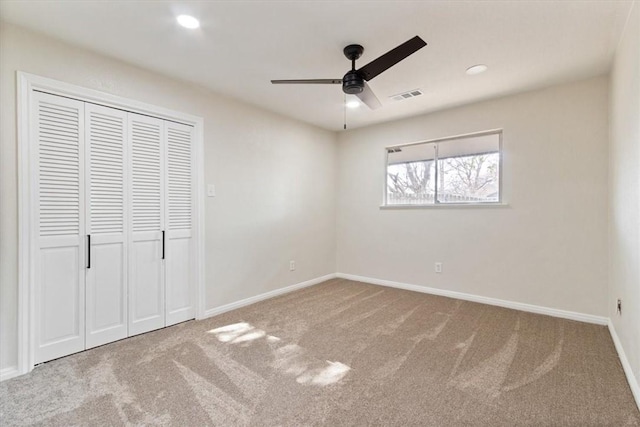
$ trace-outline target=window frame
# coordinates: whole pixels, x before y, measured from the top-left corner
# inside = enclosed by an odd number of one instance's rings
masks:
[[[503,129],[501,128],[439,138],[408,143],[397,144],[384,147],[385,152],[384,159],[384,173],[383,202],[380,208],[397,209],[401,209],[445,207],[486,207],[505,206],[503,190]],[[485,202],[471,201],[447,202],[443,203],[438,200],[439,163],[438,150],[440,143],[482,136],[488,135],[498,135],[498,152],[499,156],[498,167],[498,201],[483,201]],[[431,143],[436,144],[435,156],[434,161],[435,173],[434,202],[427,204],[388,204],[388,183],[389,149],[400,148]]]

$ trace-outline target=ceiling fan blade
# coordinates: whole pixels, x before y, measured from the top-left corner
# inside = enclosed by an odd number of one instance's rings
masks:
[[[400,45],[360,68],[357,72],[361,75],[364,80],[368,81],[385,71],[428,44],[418,36],[415,37]]]
[[[381,102],[379,100],[366,82],[364,84],[364,90],[356,95],[359,99],[371,109],[374,110],[382,106]]]
[[[297,80],[271,80],[271,84],[342,84],[342,79],[299,79]]]

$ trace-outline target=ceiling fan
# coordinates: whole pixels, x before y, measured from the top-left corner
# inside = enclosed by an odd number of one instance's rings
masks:
[[[351,70],[346,73],[343,78],[329,79],[309,79],[287,80],[271,80],[271,84],[342,84],[343,93],[356,95],[362,102],[372,109],[376,109],[380,107],[381,103],[366,82],[372,79],[414,53],[428,44],[418,36],[416,36],[405,42],[360,68],[356,70],[355,66],[355,62],[363,53],[364,49],[361,45],[353,44],[346,46],[343,51],[347,59],[351,60],[352,66]]]

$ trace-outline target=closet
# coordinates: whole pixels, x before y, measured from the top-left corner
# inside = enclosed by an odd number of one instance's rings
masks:
[[[36,192],[31,221],[36,224],[37,244],[32,248],[34,265],[34,312],[35,364],[139,334],[195,318],[195,255],[193,235],[194,169],[193,126],[42,92],[34,91],[30,110],[30,137],[36,152],[32,187]]]

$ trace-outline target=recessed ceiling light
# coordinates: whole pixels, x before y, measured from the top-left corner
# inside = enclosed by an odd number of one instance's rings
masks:
[[[346,105],[349,108],[356,108],[360,106],[360,102],[356,100],[351,100],[347,102]]]
[[[200,24],[198,20],[192,16],[186,15],[180,15],[176,18],[178,22],[181,26],[182,26],[189,29],[194,29],[199,28]]]
[[[489,67],[483,64],[479,64],[470,67],[466,70],[466,74],[470,75],[474,75],[479,74],[485,72],[488,68]]]

